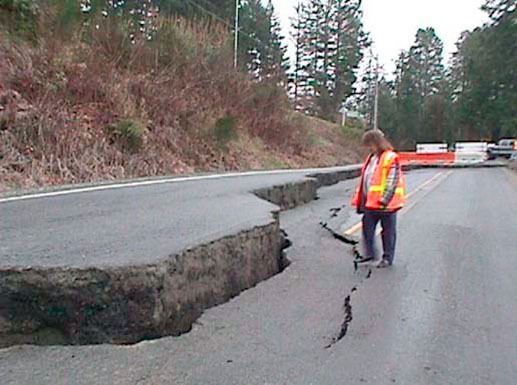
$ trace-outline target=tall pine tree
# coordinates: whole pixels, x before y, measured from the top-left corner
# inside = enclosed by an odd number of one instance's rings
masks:
[[[328,119],[334,119],[339,109],[346,99],[353,93],[357,70],[362,57],[363,48],[367,45],[367,37],[362,27],[361,0],[310,0],[305,7],[299,5],[297,17],[294,21],[296,42],[295,90],[298,108]]]
[[[306,13],[306,8],[301,0],[299,0],[295,10],[297,15],[291,20],[292,38],[294,42],[294,50],[295,54],[294,61],[294,65],[289,78],[291,87],[290,89],[293,99],[294,105],[297,110],[303,110],[305,109],[301,102],[303,97],[303,92],[307,87],[307,76],[306,61],[304,55],[305,43]]]
[[[261,60],[261,77],[264,79],[270,79],[284,86],[287,86],[287,73],[289,69],[289,59],[287,56],[287,47],[284,42],[284,38],[282,34],[280,22],[275,14],[275,10],[271,0],[269,0],[266,9],[266,16],[267,26],[262,44],[259,47]]]
[[[415,39],[415,42],[409,50],[401,53],[397,62],[396,79],[395,86],[396,94],[397,112],[399,117],[397,127],[397,139],[404,145],[409,146],[420,140],[443,140],[444,128],[444,121],[443,106],[446,101],[444,93],[444,81],[445,75],[443,61],[443,43],[436,34],[434,28],[418,29]]]
[[[452,86],[455,92],[453,108],[457,128],[456,135],[468,138],[480,138],[488,140],[497,140],[503,137],[517,137],[517,111],[515,107],[517,103],[517,6],[514,0],[487,0],[483,8],[490,16],[490,23],[473,31],[464,33],[458,43],[458,50],[454,58],[452,72]]]

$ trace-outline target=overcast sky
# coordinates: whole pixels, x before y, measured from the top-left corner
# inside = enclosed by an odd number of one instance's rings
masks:
[[[448,60],[448,54],[454,52],[456,43],[462,31],[482,25],[487,19],[484,13],[480,10],[483,0],[363,0],[363,7],[365,30],[369,32],[374,43],[374,50],[378,54],[385,71],[391,74],[395,70],[394,61],[402,49],[408,49],[413,42],[418,27],[434,27],[445,45],[446,60]],[[290,18],[294,16],[294,8],[299,0],[273,0],[278,15],[281,19],[285,34],[290,32]]]

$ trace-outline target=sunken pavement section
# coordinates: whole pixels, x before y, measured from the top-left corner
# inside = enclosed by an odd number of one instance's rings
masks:
[[[279,211],[293,208],[317,199],[317,188],[359,176],[359,166],[352,166],[303,177],[298,181],[255,190],[255,195],[278,206],[272,213],[269,222],[159,259],[156,263],[134,264],[126,266],[78,267],[0,267],[0,347],[26,343],[49,344],[97,344],[104,343],[125,344],[188,332],[205,309],[226,302],[231,298],[282,271],[288,263],[282,251],[290,245],[279,223]]]
[[[0,347],[26,343],[47,344],[129,344],[148,339],[179,335],[189,331],[204,310],[225,302],[261,282],[281,272],[288,264],[283,251],[290,244],[279,223],[279,211],[291,209],[316,199],[318,188],[356,177],[360,174],[360,166],[350,166],[301,177],[296,181],[254,190],[256,196],[277,206],[266,223],[163,257],[157,256],[156,262],[136,263],[120,266],[78,267],[0,267]],[[349,296],[344,306],[346,317],[340,334],[344,334],[352,316]],[[340,238],[339,234],[333,233],[336,238],[353,245],[356,241]],[[503,164],[477,165],[499,167]],[[407,169],[424,167],[415,165]]]

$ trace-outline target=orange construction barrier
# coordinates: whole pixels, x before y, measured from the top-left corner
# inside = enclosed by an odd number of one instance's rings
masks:
[[[402,165],[419,164],[429,165],[451,164],[455,163],[455,153],[451,152],[441,153],[427,153],[405,152],[399,152],[399,158]]]

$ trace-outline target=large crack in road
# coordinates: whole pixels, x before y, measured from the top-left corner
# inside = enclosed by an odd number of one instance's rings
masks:
[[[294,245],[285,252],[292,263],[284,272],[246,291],[233,300],[207,310],[188,333],[178,338],[165,338],[130,346],[16,347],[0,350],[1,384],[54,385],[62,378],[77,385],[138,384],[260,385],[269,384],[404,384],[511,384],[517,373],[510,357],[516,357],[515,303],[514,266],[511,253],[493,253],[500,247],[514,251],[517,240],[512,233],[517,221],[507,214],[516,204],[514,186],[505,181],[505,173],[459,171],[412,209],[400,224],[400,240],[395,267],[382,270],[361,267],[355,272],[352,263],[356,252],[360,256],[362,248],[340,241],[319,225],[321,219],[338,234],[357,218],[351,209],[340,210],[330,221],[330,208],[340,206],[350,193],[355,181],[319,191],[321,201],[279,214],[281,224]],[[410,189],[433,176],[433,172],[418,172],[407,178]],[[481,199],[492,194],[493,200]],[[491,233],[497,224],[499,231]]]
[[[325,349],[329,349],[344,338],[346,336],[353,318],[352,298],[353,294],[357,292],[365,280],[370,278],[373,272],[371,267],[367,266],[366,274],[359,284],[353,287],[345,296],[344,303],[342,307],[343,311],[343,319],[338,334],[331,338],[331,342],[325,346]],[[351,252],[354,257],[354,271],[359,272],[360,263],[368,262],[369,260],[362,255],[359,249],[359,242],[358,240],[339,233],[329,226],[328,222],[320,221],[320,226],[334,238],[348,246],[351,246]],[[336,218],[341,210],[343,208],[339,207],[330,209],[331,214],[330,218]]]
[[[248,193],[276,205],[279,209],[270,212],[272,217],[261,224],[218,239],[190,247],[176,254],[172,253],[151,263],[133,263],[101,266],[89,265],[85,268],[48,267],[11,268],[0,271],[0,289],[4,294],[0,300],[0,323],[6,325],[0,329],[0,347],[22,343],[53,344],[55,339],[40,338],[41,332],[50,329],[60,332],[59,344],[131,344],[150,339],[183,334],[190,331],[193,323],[209,308],[224,303],[248,289],[284,271],[290,263],[284,251],[292,245],[285,231],[280,228],[279,213],[307,203],[317,198],[317,188],[357,176],[357,166],[342,171],[318,174],[304,177],[299,180],[252,190]]]

